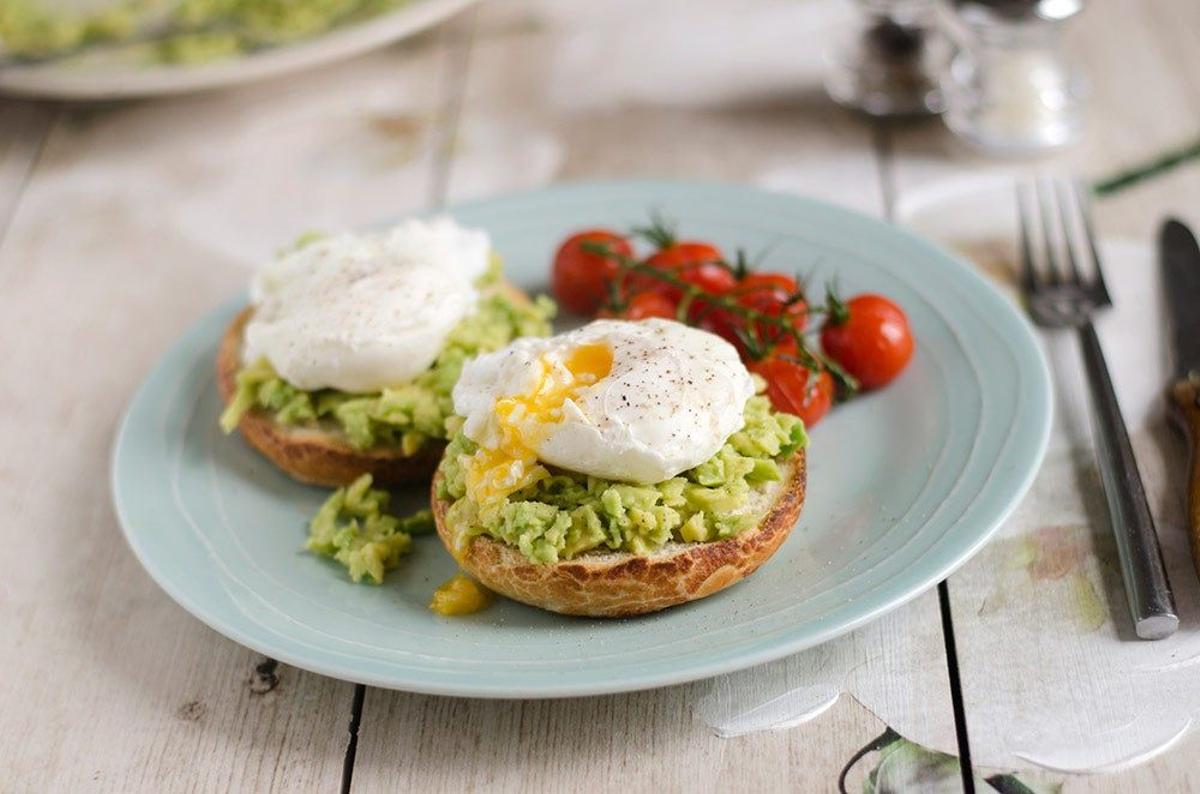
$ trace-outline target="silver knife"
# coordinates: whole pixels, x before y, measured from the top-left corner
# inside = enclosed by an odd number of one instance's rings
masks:
[[[1160,253],[1171,332],[1174,379],[1168,390],[1171,415],[1188,442],[1187,491],[1187,526],[1190,534],[1194,563],[1200,575],[1200,246],[1189,228],[1178,220],[1170,219],[1164,223],[1160,233]]]

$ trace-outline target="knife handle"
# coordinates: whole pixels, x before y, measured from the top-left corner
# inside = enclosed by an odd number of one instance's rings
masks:
[[[1188,457],[1186,486],[1187,490],[1187,522],[1194,562],[1200,575],[1200,376],[1194,376],[1177,381],[1170,389],[1171,402],[1174,408],[1172,415],[1187,441]]]
[[[1147,640],[1163,639],[1176,631],[1179,621],[1156,530],[1132,446],[1098,336],[1092,322],[1087,322],[1079,330],[1085,372],[1092,393],[1094,429],[1098,468],[1107,504],[1133,626],[1138,637]]]

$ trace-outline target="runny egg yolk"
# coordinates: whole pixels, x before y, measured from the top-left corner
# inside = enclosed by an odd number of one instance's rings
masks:
[[[582,389],[595,384],[608,375],[612,368],[613,356],[611,348],[603,343],[589,343],[572,348],[557,367],[544,355],[537,362],[539,372],[535,386],[527,393],[496,400],[494,410],[498,441],[494,446],[480,447],[466,463],[465,470],[467,492],[482,509],[498,506],[505,497],[530,485],[547,476],[547,470],[538,464],[536,451],[551,426],[562,420],[562,406]]]

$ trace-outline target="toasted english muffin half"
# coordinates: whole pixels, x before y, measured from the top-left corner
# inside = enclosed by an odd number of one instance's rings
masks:
[[[348,485],[364,473],[370,473],[376,486],[395,486],[430,482],[447,444],[443,439],[428,439],[414,455],[406,455],[397,447],[377,447],[365,450],[354,448],[343,432],[332,423],[322,423],[321,427],[291,426],[277,422],[271,413],[260,408],[252,408],[239,419],[238,431],[248,443],[294,479],[310,484],[334,487]],[[247,307],[234,318],[224,333],[218,352],[216,364],[218,390],[223,401],[227,406],[237,392],[237,375],[242,367],[241,349],[244,329],[253,314],[253,307]],[[506,282],[498,288],[515,302],[529,304],[528,295]]]
[[[436,478],[431,493],[432,511],[440,538],[462,568],[487,587],[513,600],[563,614],[596,617],[626,617],[652,612],[709,596],[734,584],[756,571],[782,544],[797,521],[804,503],[806,484],[806,454],[802,447],[781,468],[784,477],[757,490],[743,509],[763,514],[757,525],[731,538],[709,542],[669,543],[649,555],[637,555],[625,552],[594,552],[551,564],[533,563],[516,548],[487,536],[474,536],[465,544],[444,518],[451,502],[439,498]]]

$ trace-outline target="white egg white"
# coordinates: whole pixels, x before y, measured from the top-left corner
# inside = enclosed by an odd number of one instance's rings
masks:
[[[540,462],[601,478],[644,484],[664,481],[711,458],[743,423],[744,405],[754,392],[752,379],[732,346],[715,335],[671,321],[655,319],[640,321],[599,320],[569,333],[546,339],[521,339],[502,350],[479,357],[466,365],[453,393],[455,412],[465,417],[464,433],[484,448],[496,448],[500,432],[494,409],[498,399],[529,394],[544,376],[545,366],[561,367],[572,351],[587,344],[602,343],[612,351],[612,369],[596,383],[579,389],[563,403],[560,417],[539,427],[526,428],[522,434],[534,447]]]
[[[250,285],[255,312],[245,329],[242,356],[246,364],[265,358],[282,378],[303,390],[331,388],[354,393],[372,392],[413,379],[433,363],[453,327],[473,310],[479,298],[472,284],[488,267],[491,244],[483,231],[463,229],[446,217],[430,221],[410,220],[380,233],[336,236],[317,240],[262,267]]]

